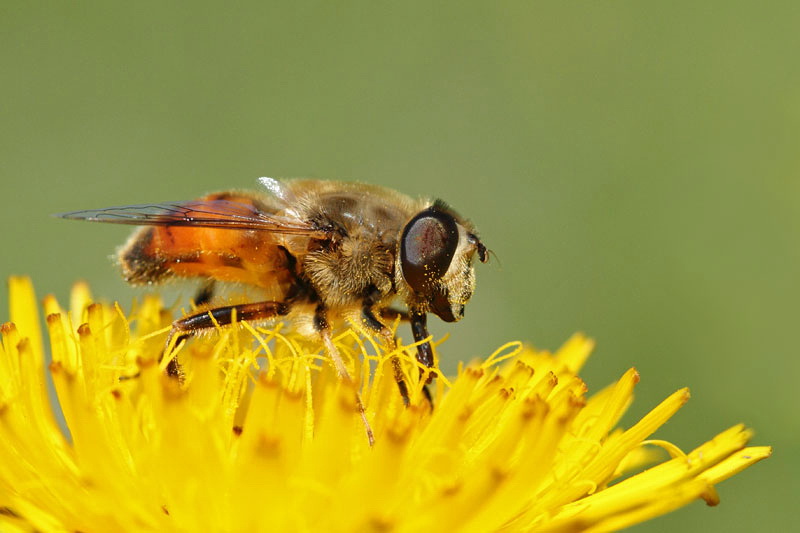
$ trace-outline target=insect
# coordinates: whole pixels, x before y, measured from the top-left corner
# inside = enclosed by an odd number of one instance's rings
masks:
[[[352,381],[332,340],[332,326],[348,320],[359,322],[381,337],[390,351],[397,345],[387,322],[399,317],[408,320],[417,345],[417,359],[427,370],[434,366],[433,351],[428,341],[427,316],[431,312],[447,322],[459,321],[475,287],[473,256],[486,263],[489,255],[472,225],[440,200],[414,199],[393,190],[372,185],[320,180],[280,180],[260,177],[261,191],[227,191],[210,194],[194,201],[136,205],[63,213],[62,218],[141,226],[120,250],[118,257],[125,279],[132,284],[154,284],[177,278],[199,278],[205,281],[196,301],[199,310],[175,321],[167,343],[238,320],[259,321],[286,318],[302,335],[320,338],[341,379]],[[216,282],[235,282],[259,288],[268,296],[264,300],[234,305],[212,306]],[[409,390],[398,358],[393,359],[393,370],[404,404],[409,405]],[[171,363],[171,374],[179,373],[177,363]],[[427,382],[436,375],[429,369]],[[394,307],[399,301],[406,309]]]

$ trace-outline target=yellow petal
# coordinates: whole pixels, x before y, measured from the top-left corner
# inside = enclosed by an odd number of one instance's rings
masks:
[[[184,372],[183,382],[165,376],[165,342],[173,318],[156,297],[146,297],[127,315],[117,306],[94,302],[86,284],[75,285],[67,311],[50,295],[43,300],[53,361],[49,368],[66,425],[66,437],[56,422],[47,394],[35,296],[30,281],[15,277],[10,283],[13,322],[0,326],[0,530],[5,531],[475,531],[610,531],[647,520],[701,498],[712,504],[719,500],[714,485],[770,454],[769,447],[745,447],[752,432],[738,425],[685,455],[675,444],[646,440],[690,398],[687,389],[677,391],[628,429],[616,427],[632,399],[638,375],[633,368],[612,385],[587,398],[587,385],[577,376],[594,342],[577,334],[552,355],[512,341],[483,361],[460,365],[457,377],[436,380],[433,409],[425,398],[413,344],[388,355],[376,340],[348,329],[334,339],[358,385],[342,383],[321,346],[278,325],[271,329],[229,327],[186,343],[176,352]],[[392,355],[400,356],[412,396],[412,406],[404,407],[393,378]],[[638,474],[637,469],[656,458],[648,443],[670,451],[671,457]],[[376,439],[370,447],[356,397],[360,397]]]

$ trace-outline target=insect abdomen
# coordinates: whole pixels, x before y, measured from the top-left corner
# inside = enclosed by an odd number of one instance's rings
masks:
[[[287,270],[286,256],[274,242],[269,241],[269,235],[246,231],[186,226],[157,226],[138,229],[118,254],[125,278],[131,284],[159,283],[174,277],[183,278],[203,277],[225,282],[243,283],[265,288],[278,286],[290,282],[293,274]]]
[[[152,227],[145,227],[136,231],[125,245],[120,249],[119,258],[125,280],[132,284],[158,283],[169,277],[170,272],[165,259],[153,253],[153,240],[156,228]]]

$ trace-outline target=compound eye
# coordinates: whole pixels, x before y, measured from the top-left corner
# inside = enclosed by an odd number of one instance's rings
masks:
[[[419,213],[406,225],[401,238],[401,265],[404,278],[414,291],[418,293],[425,293],[429,291],[434,282],[442,278],[447,271],[453,258],[459,239],[457,223],[452,215],[430,208]]]

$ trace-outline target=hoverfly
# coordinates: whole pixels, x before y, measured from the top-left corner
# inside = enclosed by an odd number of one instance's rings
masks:
[[[332,339],[332,325],[348,320],[360,322],[382,338],[390,352],[395,348],[395,339],[386,321],[400,317],[410,321],[419,362],[429,370],[435,364],[426,323],[427,313],[433,313],[448,323],[460,320],[475,287],[473,256],[486,263],[489,255],[472,225],[440,200],[414,199],[393,190],[372,185],[320,180],[280,180],[260,177],[261,191],[227,191],[210,194],[194,201],[136,205],[63,213],[63,218],[141,226],[120,250],[118,257],[125,279],[132,284],[154,284],[177,278],[201,278],[205,284],[195,300],[199,310],[174,321],[167,343],[238,320],[257,322],[286,318],[301,335],[320,338],[341,379],[352,382]],[[261,289],[269,296],[265,300],[234,305],[211,306],[216,282],[240,283]],[[398,358],[393,359],[394,373],[405,405],[409,404],[409,392]],[[180,367],[171,361],[168,372],[179,376]],[[372,439],[360,399],[358,405]],[[398,301],[405,305],[405,311],[393,307]],[[435,375],[428,370],[428,383]]]

